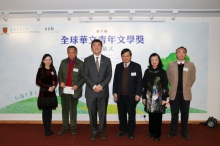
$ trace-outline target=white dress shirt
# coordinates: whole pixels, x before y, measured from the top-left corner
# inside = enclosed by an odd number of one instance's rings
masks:
[[[100,67],[101,58],[101,54],[98,56],[96,56],[94,53],[94,58],[96,63],[97,58],[96,57],[98,57],[99,67]]]

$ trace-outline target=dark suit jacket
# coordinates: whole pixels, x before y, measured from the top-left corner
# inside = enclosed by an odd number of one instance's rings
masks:
[[[131,61],[129,65],[129,72],[128,87],[128,95],[131,103],[135,103],[135,95],[137,95],[141,96],[142,92],[142,72],[141,67],[140,65],[136,63]],[[120,100],[120,97],[122,85],[122,76],[124,67],[123,62],[118,64],[117,63],[115,70],[113,85],[113,94],[116,93],[118,97],[118,100]],[[135,76],[130,75],[133,73],[137,73],[136,74]]]
[[[109,89],[108,85],[111,79],[112,75],[112,68],[110,58],[107,57],[103,55],[101,55],[100,66],[99,73],[97,70],[95,62],[94,55],[92,55],[84,59],[84,74],[83,74],[86,84],[85,98],[86,97],[109,97]],[[93,90],[93,88],[95,85],[99,85],[103,86],[103,90],[101,92],[97,93]]]
[[[76,90],[74,90],[74,94],[73,97],[76,98],[80,98],[82,95],[82,87],[84,83],[83,72],[83,62],[79,59],[77,58],[75,63],[74,68],[78,69],[78,72],[74,71],[72,71],[72,76],[71,74],[72,81],[72,85],[77,85],[78,87],[78,89]],[[67,58],[63,60],[62,60],[60,65],[58,73],[58,77],[59,83],[64,82],[66,85],[68,70],[68,58]],[[63,93],[63,88],[59,87],[59,95],[61,96]]]

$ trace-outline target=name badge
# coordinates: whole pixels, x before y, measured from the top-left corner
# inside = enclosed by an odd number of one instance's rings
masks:
[[[188,71],[188,68],[185,67],[184,66],[183,71]]]
[[[54,75],[54,72],[52,70],[51,74]]]
[[[77,68],[73,68],[74,73],[75,72],[78,72],[78,69]]]
[[[136,72],[132,72],[131,75],[132,76],[136,76]]]

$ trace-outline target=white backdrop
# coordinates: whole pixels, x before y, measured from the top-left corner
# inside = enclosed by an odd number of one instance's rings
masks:
[[[70,45],[75,45],[78,49],[78,58],[82,59],[92,54],[90,44],[91,40],[95,37],[102,38],[104,44],[103,47],[103,54],[111,58],[112,62],[113,72],[117,63],[121,62],[120,53],[123,48],[130,48],[133,54],[132,60],[141,64],[143,73],[148,65],[148,58],[151,53],[156,52],[163,58],[166,58],[171,53],[175,52],[175,49],[181,46],[186,47],[191,61],[194,62],[197,70],[197,76],[196,81],[193,87],[193,99],[191,103],[191,107],[198,110],[191,111],[191,113],[199,113],[198,109],[202,114],[207,112],[207,101],[208,61],[209,27],[208,23],[123,23],[101,23],[97,24],[61,23],[47,23],[45,24],[14,24],[0,25],[0,28],[7,27],[8,31],[0,35],[0,47],[1,51],[0,58],[0,82],[0,113],[5,115],[14,114],[16,115],[22,113],[22,116],[32,119],[36,119],[31,114],[38,114],[34,110],[31,113],[32,108],[36,109],[36,104],[30,103],[30,99],[37,97],[39,88],[35,85],[35,79],[38,66],[39,67],[42,56],[46,53],[50,53],[54,60],[54,64],[57,71],[61,60],[67,57],[66,48]],[[112,113],[108,115],[108,120],[117,120],[117,113]],[[88,120],[88,114],[79,114],[78,120]],[[60,110],[57,110],[56,118],[61,121]],[[110,95],[109,102],[110,105],[115,105],[112,99],[112,95]],[[33,106],[30,108],[23,107],[19,113],[21,105],[27,106],[28,104]],[[80,101],[85,104],[85,98],[81,97]],[[78,38],[78,42],[73,41],[77,36]],[[112,80],[110,86],[110,91],[112,91]],[[143,115],[140,108],[140,117]],[[112,37],[116,39],[111,42]],[[64,44],[64,38],[66,41]]]

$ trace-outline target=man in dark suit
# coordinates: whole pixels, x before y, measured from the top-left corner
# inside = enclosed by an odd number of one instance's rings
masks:
[[[59,95],[61,96],[62,114],[62,121],[63,123],[62,128],[58,133],[60,136],[68,131],[69,117],[70,114],[70,127],[72,130],[71,134],[72,133],[73,135],[77,134],[76,127],[77,129],[77,108],[78,100],[82,95],[82,87],[84,83],[83,72],[83,62],[79,59],[77,57],[77,48],[74,46],[69,46],[67,49],[68,58],[62,60],[59,69],[58,73],[59,87]],[[70,86],[68,87],[72,87],[72,90],[74,90],[74,94],[73,95],[71,94],[63,93],[64,88]]]
[[[100,40],[96,39],[92,41],[91,46],[93,53],[94,54],[84,59],[84,77],[86,84],[86,89],[85,94],[90,120],[90,125],[92,134],[91,135],[90,140],[96,140],[97,134],[101,133],[100,134],[101,139],[107,139],[107,138],[104,132],[106,127],[106,117],[107,107],[109,95],[109,89],[108,85],[111,79],[112,73],[112,68],[110,58],[107,57],[101,54],[102,48],[102,43]],[[99,129],[97,129],[97,111],[99,115]]]
[[[136,106],[139,100],[142,93],[142,72],[141,67],[140,65],[136,63],[131,61],[132,54],[130,50],[128,49],[123,49],[121,53],[122,61],[124,61],[116,65],[113,84],[113,91],[114,101],[117,102],[119,118],[119,124],[120,132],[116,135],[119,137],[123,136],[127,134],[128,134],[129,138],[132,139],[134,138],[134,134],[136,123]],[[128,123],[127,120],[127,112],[128,114]]]
[[[196,78],[196,69],[193,63],[191,62],[186,61],[185,58],[187,53],[187,49],[183,47],[179,47],[176,51],[177,61],[173,62],[172,62],[168,65],[167,74],[168,79],[171,87],[170,88],[169,95],[171,111],[172,118],[171,119],[171,123],[170,132],[167,137],[169,138],[175,136],[177,133],[178,125],[179,111],[181,111],[181,133],[184,138],[188,140],[190,139],[190,137],[188,133],[187,128],[189,114],[190,102],[192,98],[192,96],[191,89]]]

